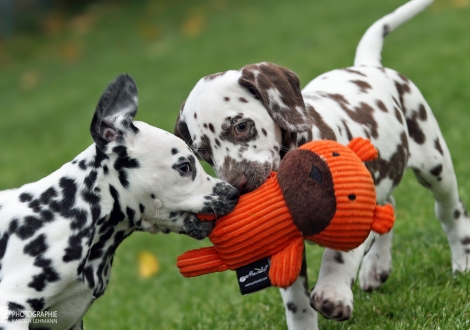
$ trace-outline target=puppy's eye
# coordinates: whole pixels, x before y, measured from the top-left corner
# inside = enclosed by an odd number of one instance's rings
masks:
[[[188,173],[191,169],[190,163],[188,162],[184,162],[186,163],[182,163],[177,166],[180,171],[184,173]]]
[[[246,122],[242,122],[238,124],[235,127],[236,131],[240,133],[245,132],[247,128],[247,124]]]

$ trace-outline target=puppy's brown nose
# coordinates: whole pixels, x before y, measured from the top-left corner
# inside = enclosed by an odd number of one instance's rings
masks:
[[[243,193],[244,191],[244,189],[247,183],[247,180],[245,176],[243,175],[237,178],[236,178],[230,182],[229,183],[238,190],[238,191]]]

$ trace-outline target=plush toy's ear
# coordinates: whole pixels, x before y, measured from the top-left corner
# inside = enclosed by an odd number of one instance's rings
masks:
[[[351,140],[347,146],[349,148],[363,161],[369,161],[374,160],[378,158],[378,152],[377,150],[370,141],[370,140],[363,138],[359,137]]]
[[[301,92],[300,83],[296,74],[292,71],[278,65],[267,62],[260,63],[248,65],[242,68],[241,72],[242,76],[239,79],[239,84],[246,89],[262,102],[267,111],[279,127],[290,132],[301,132],[311,130],[313,121],[307,111]]]

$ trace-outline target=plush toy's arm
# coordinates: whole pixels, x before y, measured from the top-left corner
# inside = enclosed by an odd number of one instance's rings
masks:
[[[377,205],[374,212],[374,216],[373,221],[370,229],[380,234],[384,234],[388,232],[392,229],[395,219],[394,210],[391,204],[387,204],[382,206],[381,205]]]
[[[215,248],[213,247],[206,247],[194,250],[188,251],[178,257],[177,262],[177,266],[180,270],[181,274],[186,277],[191,277],[203,275],[210,273],[216,272],[220,272],[228,270],[228,266],[223,262]]]
[[[284,288],[291,286],[296,280],[300,273],[302,263],[304,248],[304,241],[302,237],[300,237],[293,240],[286,248],[275,254],[271,257],[271,261],[269,273],[269,277],[272,285]]]

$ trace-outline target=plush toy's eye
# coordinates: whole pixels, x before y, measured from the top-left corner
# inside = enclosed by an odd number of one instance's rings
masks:
[[[321,184],[323,179],[322,176],[322,175],[318,167],[314,165],[312,165],[312,168],[310,172],[309,177],[316,181],[317,182]]]
[[[348,197],[350,201],[354,201],[356,199],[356,195],[354,194],[349,194]]]
[[[337,152],[333,152],[332,155],[332,156],[337,157],[341,155]]]

